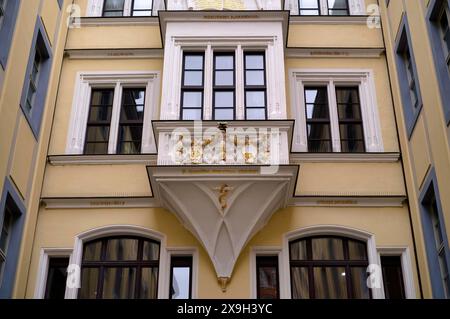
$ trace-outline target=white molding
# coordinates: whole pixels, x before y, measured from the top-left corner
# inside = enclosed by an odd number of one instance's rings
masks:
[[[306,152],[302,153],[290,153],[290,164],[298,164],[311,162],[312,163],[394,163],[400,161],[400,153],[333,153],[309,153]]]
[[[410,251],[409,247],[405,246],[381,246],[377,247],[379,262],[381,266],[381,256],[401,256],[401,263],[403,279],[405,291],[405,295],[407,299],[416,299],[416,291],[414,285],[414,279]],[[385,296],[384,287],[383,285],[383,296]]]
[[[69,264],[81,267],[84,243],[102,237],[122,235],[131,235],[143,237],[159,241],[160,245],[160,258],[158,272],[158,299],[162,299],[166,297],[162,294],[163,290],[164,279],[168,270],[166,252],[166,236],[159,232],[143,227],[132,225],[110,225],[89,230],[77,235],[75,238],[73,253]],[[76,299],[78,294],[78,288],[72,288],[66,287],[66,299]]]
[[[152,197],[148,196],[149,197],[84,197],[62,197],[42,198],[41,202],[45,207],[45,209],[100,209],[123,208],[150,208],[161,207],[160,203]]]
[[[366,242],[367,246],[368,260],[369,264],[375,264],[380,266],[376,244],[375,235],[369,232],[362,230],[341,225],[316,225],[297,229],[293,231],[286,233],[283,240],[283,256],[284,264],[283,262],[284,269],[279,273],[284,275],[279,277],[281,277],[279,282],[284,281],[283,285],[284,289],[282,293],[283,298],[291,298],[291,294],[289,256],[289,242],[300,238],[318,235],[334,235],[352,238]],[[382,289],[371,288],[373,299],[383,299],[384,295]]]
[[[256,256],[278,256],[278,268],[280,296],[281,299],[286,299],[289,297],[281,295],[281,292],[286,290],[284,286],[285,282],[280,280],[282,275],[280,271],[284,269],[283,261],[284,263],[282,252],[282,247],[266,246],[253,246],[250,250],[250,260],[249,264],[250,270],[250,299],[257,299],[257,284],[256,261]]]
[[[73,249],[71,248],[41,248],[40,253],[39,264],[34,295],[34,299],[44,299],[45,295],[46,285],[48,273],[49,259],[52,257],[67,257],[71,258],[72,253]]]
[[[301,196],[293,197],[290,202],[289,206],[306,207],[404,207],[407,196],[353,196],[325,196],[327,195],[319,196],[313,196],[303,195]]]
[[[120,112],[120,100],[121,92],[123,87],[130,84],[137,85],[142,85],[146,87],[146,96],[144,110],[144,120],[142,140],[142,153],[156,153],[156,147],[151,126],[151,122],[156,116],[158,110],[159,92],[159,85],[160,71],[90,71],[88,72],[78,72],[76,76],[76,81],[66,147],[66,154],[82,154],[84,146],[87,119],[89,111],[90,94],[93,87],[104,87],[115,88],[113,114],[111,121],[109,153],[114,155],[117,141],[118,112]]]
[[[307,152],[307,141],[305,112],[304,93],[304,87],[305,83],[323,84],[328,86],[329,94],[330,119],[331,123],[337,123],[336,103],[334,99],[335,95],[330,89],[333,85],[342,84],[350,84],[358,85],[360,97],[366,152],[384,152],[380,120],[376,95],[373,70],[369,69],[290,69],[289,74],[291,93],[291,114],[295,117],[296,121],[293,140],[292,151],[297,152]],[[335,152],[339,150],[337,139],[339,138],[339,130],[335,124],[332,132],[333,148]]]
[[[170,269],[164,274],[167,275],[163,278],[164,282],[161,288],[163,290],[161,293],[164,298],[169,298],[170,290],[170,279],[171,257],[174,256],[192,256],[192,285],[191,290],[192,299],[198,299],[198,292],[199,270],[199,253],[197,247],[166,247],[166,264]]]

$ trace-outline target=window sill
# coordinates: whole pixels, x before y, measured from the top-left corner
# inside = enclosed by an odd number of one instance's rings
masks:
[[[396,162],[400,160],[400,153],[396,152],[384,153],[306,153],[290,153],[290,164],[296,164],[308,162],[329,163],[340,163],[338,162],[347,163],[359,163],[363,162],[374,163],[389,163]]]

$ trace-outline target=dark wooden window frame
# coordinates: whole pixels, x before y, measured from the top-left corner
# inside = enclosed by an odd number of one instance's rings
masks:
[[[192,295],[193,267],[193,257],[190,255],[180,256],[176,255],[172,255],[171,257],[170,264],[170,273],[169,294],[169,299],[172,299],[172,295],[173,275],[173,269],[179,267],[187,267],[190,269],[189,272],[189,299],[192,299]]]
[[[315,299],[314,274],[314,267],[345,267],[346,277],[346,282],[347,298],[353,300],[354,296],[351,278],[352,275],[350,269],[352,267],[369,267],[367,248],[367,243],[352,238],[337,236],[326,236],[317,236],[305,237],[290,241],[289,244],[289,265],[291,278],[292,278],[292,267],[302,267],[308,269],[309,299]],[[335,238],[343,241],[344,260],[312,260],[312,239],[316,239],[318,238],[322,239],[329,238]],[[366,248],[366,260],[349,260],[349,249],[348,242],[353,241],[364,244]],[[291,245],[300,241],[306,241],[307,255],[307,260],[292,260]],[[291,296],[293,293],[293,281],[291,280]],[[372,298],[372,291],[369,289],[370,298]]]
[[[83,258],[81,267],[81,271],[86,268],[95,268],[99,270],[97,285],[97,292],[96,299],[102,299],[104,282],[105,270],[107,268],[130,268],[132,267],[136,269],[136,273],[134,297],[136,299],[140,299],[140,287],[142,271],[142,268],[158,268],[158,275],[156,279],[156,296],[158,293],[159,265],[161,257],[161,247],[159,241],[148,238],[133,236],[114,236],[110,237],[104,237],[87,242],[83,244]],[[138,246],[137,259],[130,261],[105,261],[106,256],[107,242],[115,239],[134,239],[138,240]],[[101,254],[100,261],[84,261],[84,246],[101,241]],[[159,248],[159,253],[158,260],[143,261],[143,242],[149,242],[158,244]],[[80,285],[83,285],[82,281]]]
[[[140,9],[136,9],[134,8],[135,2],[135,0],[133,0],[131,6],[131,16],[135,16],[134,13],[137,12],[150,12],[150,15],[147,16],[151,16],[153,15],[153,11],[154,3],[155,0],[152,0],[150,8]],[[140,17],[139,15],[136,17]]]
[[[264,51],[244,51],[243,55],[244,65],[244,96],[245,116],[245,120],[247,120],[247,109],[264,109],[265,115],[265,119],[257,119],[260,120],[267,120],[268,116],[267,115],[267,103],[268,105],[267,96],[267,76],[266,55]],[[247,93],[252,91],[264,91],[265,107],[247,107]],[[246,75],[247,71],[263,71],[264,77],[264,85],[247,85],[247,77]],[[263,59],[263,69],[247,69],[246,60],[246,56],[256,55],[257,56],[262,55]]]
[[[183,117],[183,109],[192,109],[201,110],[201,114],[200,119],[203,119],[204,112],[203,107],[204,109],[204,97],[205,75],[205,53],[202,51],[187,51],[183,53],[182,59],[182,67],[181,90],[180,114],[180,120],[184,120]],[[186,56],[202,56],[202,82],[201,86],[187,86],[184,84],[185,76],[185,72],[190,70],[185,70],[185,64]],[[184,92],[201,92],[201,107],[184,107]]]
[[[215,121],[215,113],[216,109],[215,105],[216,104],[215,93],[218,92],[228,92],[233,91],[233,107],[221,108],[216,108],[219,109],[233,109],[233,116],[232,120],[236,120],[236,58],[234,52],[225,52],[227,51],[221,52],[214,52],[213,59],[213,85],[212,83],[213,91],[213,101],[212,106],[213,112],[212,117]],[[229,86],[220,85],[216,85],[216,72],[225,71],[231,71],[228,69],[216,69],[216,56],[233,56],[233,85]]]
[[[308,130],[308,125],[321,124],[323,125],[328,124],[329,128],[329,139],[313,139],[313,141],[328,141],[330,149],[327,153],[333,152],[332,134],[331,129],[330,107],[329,103],[328,88],[328,84],[324,85],[304,85],[304,96],[305,110],[306,126],[306,130]],[[306,95],[306,91],[311,89],[325,89],[326,93],[327,93],[326,106],[328,109],[328,119],[323,118],[317,119],[308,119],[307,109],[307,105],[311,103],[307,103]],[[311,150],[310,143],[311,139],[309,137],[307,131],[308,152],[313,152]],[[318,103],[313,103],[314,105]]]
[[[277,291],[277,298],[275,299],[280,299],[280,281],[278,255],[257,255],[256,258],[256,268],[257,294],[257,298],[260,298],[260,287],[261,289],[259,274],[259,269],[262,267],[275,267],[276,269],[277,285],[276,289]],[[275,259],[277,263],[272,263]],[[269,258],[273,260],[269,261]]]
[[[129,126],[134,127],[141,126],[141,137],[139,147],[139,152],[131,154],[140,154],[142,150],[142,138],[143,138],[142,134],[144,122],[144,118],[146,98],[146,87],[124,87],[122,90],[122,99],[120,109],[119,121],[118,128],[118,132],[116,150],[116,154],[126,154],[121,152],[121,144],[126,143],[138,141],[139,140],[120,140],[120,128],[123,126]],[[125,105],[125,91],[144,91],[144,100],[142,106],[143,107],[142,114],[142,120],[126,120],[122,119],[122,109],[125,107],[129,107],[134,105]],[[135,106],[142,105],[140,104],[135,104]]]
[[[338,116],[339,133],[340,131],[340,126],[345,124],[356,125],[360,125],[362,132],[362,139],[344,139],[340,136],[341,151],[342,153],[343,141],[357,141],[362,142],[363,149],[360,153],[366,152],[365,138],[365,134],[362,116],[361,99],[359,92],[359,85],[355,86],[335,86],[336,104]],[[358,103],[351,103],[358,105],[360,115],[360,119],[355,119],[347,118],[341,119],[339,116],[339,106],[342,104],[344,105],[348,103],[340,103],[337,100],[337,90],[356,90],[358,98]]]

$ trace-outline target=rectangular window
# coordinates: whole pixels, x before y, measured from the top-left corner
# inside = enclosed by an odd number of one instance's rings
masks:
[[[118,142],[117,147],[117,154],[139,154],[141,151],[142,137],[144,113],[145,97],[145,89],[135,88],[124,88],[122,95],[122,105],[120,114]]]
[[[107,154],[108,152],[109,137],[114,94],[114,89],[93,89],[91,95],[91,99],[87,125],[85,141],[84,153],[88,155],[97,154]]]
[[[3,278],[4,266],[6,262],[8,248],[11,235],[12,226],[13,220],[13,213],[12,208],[7,202],[4,213],[3,218],[1,231],[0,238],[0,286]]]
[[[300,15],[320,15],[320,5],[319,0],[298,0],[299,12]]]
[[[45,299],[64,299],[65,295],[66,288],[67,272],[67,268],[69,264],[69,257],[50,257],[49,261],[46,285],[45,295]]]
[[[152,15],[153,5],[153,0],[133,0],[132,9],[132,16],[150,16]]]
[[[185,53],[183,57],[183,67],[181,99],[181,120],[201,120],[203,112],[204,79],[204,53]]]
[[[123,16],[124,10],[125,0],[104,0],[103,9],[103,14],[101,14],[105,17],[122,16]]]
[[[7,2],[7,0],[0,0],[0,29],[1,29],[3,21],[5,14],[5,10]]]
[[[256,259],[257,286],[257,299],[280,299],[279,288],[279,277],[278,260],[278,256],[257,256]]]
[[[405,299],[405,291],[403,279],[402,265],[401,260],[401,256],[381,256],[381,263],[385,296],[386,299]]]
[[[231,120],[235,119],[235,61],[233,53],[215,53],[214,58],[213,85],[213,120]]]
[[[193,261],[192,256],[172,256],[171,260],[170,289],[170,299],[192,299],[192,267]]]
[[[359,92],[359,87],[336,87],[336,97],[339,122],[339,128],[341,143],[341,152],[364,152],[365,148],[361,110]]]
[[[265,54],[261,52],[244,52],[244,70],[245,68],[244,79],[245,105],[245,116],[246,120],[263,120],[267,118],[266,76],[265,67]]]
[[[345,16],[350,14],[348,0],[328,0],[328,15],[341,15]]]
[[[443,7],[439,20],[439,23],[441,43],[443,54],[445,59],[445,63],[448,69],[450,66],[450,35],[449,20],[450,12],[449,14],[450,9],[449,9],[448,5],[447,5]]]
[[[35,102],[35,96],[37,91],[40,72],[42,66],[41,63],[42,59],[39,50],[36,50],[34,56],[31,72],[29,76],[29,80],[28,91],[26,101],[26,107],[29,112],[31,111]]]
[[[327,87],[305,87],[305,99],[306,121],[308,144],[308,152],[332,152],[330,120]]]

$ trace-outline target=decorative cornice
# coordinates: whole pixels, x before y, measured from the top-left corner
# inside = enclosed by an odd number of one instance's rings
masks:
[[[50,198],[41,198],[41,204],[47,209],[78,209],[83,208],[87,209],[98,208],[138,208],[161,207],[157,200],[152,197],[54,197]]]
[[[360,25],[368,24],[367,23],[368,18],[372,18],[372,16],[361,15],[339,16],[324,15],[318,16],[292,16],[291,14],[289,23],[293,25],[300,24],[306,24],[337,25],[344,25],[348,24],[353,25],[355,24]]]
[[[157,155],[155,154],[124,155],[108,154],[110,155],[52,155],[48,156],[48,162],[52,165],[70,165],[75,164],[77,165],[81,164],[90,165],[119,165],[134,164],[155,165],[157,161]]]
[[[287,48],[285,51],[285,58],[302,58],[306,57],[323,58],[379,58],[385,52],[385,48],[380,47],[378,48],[336,48],[314,47],[307,47],[303,48]]]
[[[159,21],[157,16],[152,17],[81,17],[79,20],[79,24],[81,27],[94,26],[129,26],[144,25],[159,26]]]
[[[400,153],[392,152],[394,153],[290,153],[290,163],[295,164],[303,163],[308,162],[331,163],[358,163],[362,162],[375,163],[385,163],[398,162],[400,159]]]
[[[289,206],[314,207],[403,207],[408,197],[401,195],[396,195],[394,196],[296,196],[291,199]]]
[[[144,48],[117,49],[113,48],[105,48],[103,49],[73,49],[65,50],[65,56],[71,59],[131,59],[129,58],[138,59],[147,59],[151,58],[158,59],[162,59],[164,54],[163,49],[157,48],[146,49]]]

